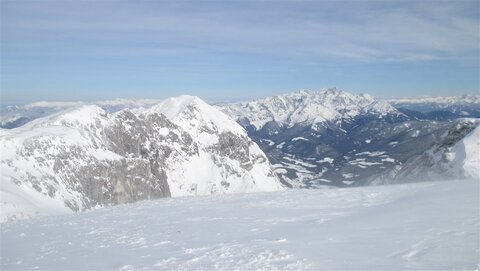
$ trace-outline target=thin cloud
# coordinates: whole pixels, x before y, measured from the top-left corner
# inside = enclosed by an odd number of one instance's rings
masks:
[[[478,30],[479,18],[468,14],[469,9],[478,7],[478,2],[463,1],[461,6],[448,2],[426,1],[421,3],[411,2],[372,2],[357,4],[353,2],[279,2],[268,1],[259,3],[249,2],[204,2],[200,5],[187,1],[173,2],[102,2],[98,4],[91,2],[55,2],[41,3],[22,1],[17,5],[11,1],[6,4],[2,28],[5,38],[2,42],[6,54],[40,55],[61,53],[99,56],[158,55],[177,54],[192,55],[206,53],[256,54],[281,58],[328,60],[338,58],[345,61],[383,62],[394,59],[398,61],[427,61],[445,59],[456,61],[478,58],[480,37]]]

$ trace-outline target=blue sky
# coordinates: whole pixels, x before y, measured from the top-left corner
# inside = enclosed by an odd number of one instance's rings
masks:
[[[196,95],[206,99],[242,99],[265,96],[302,89],[317,89],[333,86],[356,93],[364,92],[383,97],[405,97],[421,95],[443,95],[480,94],[480,28],[479,1],[285,1],[175,1],[69,0],[57,1],[1,0],[1,97],[3,103],[28,102],[42,100],[93,100],[117,98],[161,98],[183,94]]]

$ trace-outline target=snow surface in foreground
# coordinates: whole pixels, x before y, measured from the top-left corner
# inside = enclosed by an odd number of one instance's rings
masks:
[[[43,270],[62,269],[166,270],[177,269],[200,270],[228,269],[353,269],[357,270],[418,269],[475,269],[479,267],[479,181],[453,181],[374,187],[322,190],[294,190],[268,193],[165,199],[142,202],[78,214],[50,217],[42,217],[2,225],[2,269],[26,269],[35,268]]]

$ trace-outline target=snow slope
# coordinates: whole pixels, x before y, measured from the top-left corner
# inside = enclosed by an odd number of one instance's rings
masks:
[[[479,180],[480,180],[480,126],[476,128],[460,141],[455,144],[452,151],[452,162],[454,170],[461,172],[461,175]]]
[[[2,179],[0,194],[0,210],[1,214],[0,222],[23,219],[37,215],[37,214],[52,215],[64,214],[73,212],[63,204],[63,202],[46,196],[31,187],[27,185],[18,185],[14,183],[9,179]]]
[[[23,270],[28,269],[51,270],[255,270],[263,269],[292,270],[475,270],[480,262],[480,228],[479,181],[457,181],[325,190],[290,190],[281,192],[164,199],[140,202],[76,214],[52,217],[41,217],[2,225],[1,234],[2,247],[1,262],[3,270]]]

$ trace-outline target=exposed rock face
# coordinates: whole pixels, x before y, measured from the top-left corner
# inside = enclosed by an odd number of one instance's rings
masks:
[[[36,120],[16,129],[1,131],[0,144],[2,148],[1,171],[2,184],[8,182],[9,190],[1,189],[7,199],[2,201],[2,205],[12,207],[14,215],[17,206],[25,203],[15,203],[15,198],[34,199],[31,205],[42,205],[44,196],[54,200],[54,204],[67,207],[74,211],[162,197],[278,190],[283,188],[277,177],[273,174],[268,161],[257,145],[248,138],[245,131],[234,121],[197,98],[185,96],[165,101],[178,101],[177,105],[163,103],[149,109],[123,110],[113,114],[108,114],[98,106],[84,106]],[[164,114],[170,114],[168,119]]]
[[[148,153],[143,145],[149,136],[146,132],[147,123],[137,118],[130,112],[122,112],[110,119],[98,108],[92,106],[67,112],[71,115],[76,115],[80,118],[92,118],[85,124],[63,119],[62,114],[10,131],[1,138],[2,148],[11,151],[10,155],[2,155],[2,181],[9,180],[21,186],[29,185],[42,194],[62,200],[66,206],[75,211],[123,203],[133,202],[138,200],[170,196],[166,173],[162,167],[165,163],[164,151],[160,148],[154,148]]]

